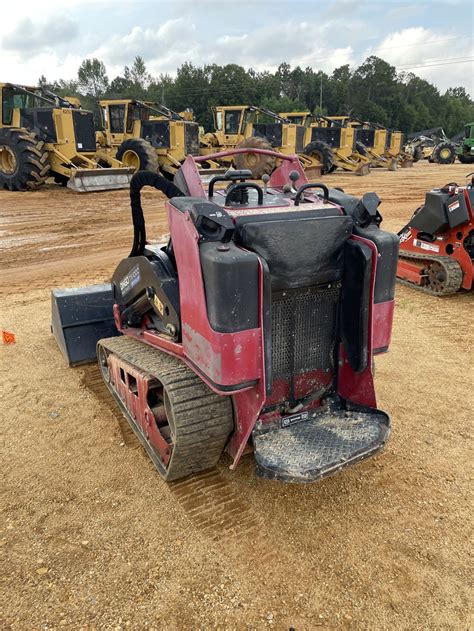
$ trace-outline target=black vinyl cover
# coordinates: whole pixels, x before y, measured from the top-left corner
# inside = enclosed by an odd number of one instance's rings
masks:
[[[276,291],[336,282],[342,278],[344,244],[352,233],[353,221],[349,216],[337,215],[330,217],[310,217],[280,220],[244,221],[236,227],[236,241],[261,256],[267,263],[270,271],[272,291]]]
[[[344,275],[343,279],[341,303],[341,336],[351,366],[354,371],[359,372],[366,370],[368,363],[369,321],[370,297],[370,286],[372,263],[372,253],[369,246],[353,240],[348,240],[345,245]]]

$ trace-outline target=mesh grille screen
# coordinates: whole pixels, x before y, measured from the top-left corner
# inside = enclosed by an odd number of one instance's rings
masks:
[[[328,144],[330,147],[337,148],[340,146],[341,128],[328,128],[312,127],[312,140],[320,140]]]
[[[199,126],[195,123],[189,122],[185,124],[184,130],[185,136],[185,144],[186,154],[199,155]]]
[[[273,378],[289,378],[294,374],[306,372],[312,370],[332,368],[336,333],[337,311],[340,289],[336,286],[328,288],[314,288],[274,293],[272,297],[272,370]]]
[[[92,152],[96,150],[95,128],[94,126],[93,115],[91,112],[77,111],[73,111],[73,120],[76,139],[76,147],[79,152]]]
[[[296,129],[296,148],[295,146],[296,153],[302,153],[304,148],[304,142],[306,130],[306,128],[302,126],[298,126]]]

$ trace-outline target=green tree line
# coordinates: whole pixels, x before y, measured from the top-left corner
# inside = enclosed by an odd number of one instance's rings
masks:
[[[196,119],[207,131],[213,129],[211,107],[215,105],[250,104],[267,108],[276,112],[304,110],[327,115],[350,115],[408,133],[434,127],[443,127],[448,136],[456,135],[466,123],[474,121],[474,102],[464,87],[451,87],[443,94],[431,83],[411,73],[397,73],[396,68],[379,57],[371,56],[354,70],[348,64],[337,68],[330,74],[308,67],[304,69],[283,62],[275,72],[258,72],[236,64],[196,66],[189,62],[181,64],[174,77],[164,73],[155,78],[149,73],[143,59],[137,56],[131,66],[125,66],[121,75],[110,80],[103,62],[98,59],[87,59],[82,62],[75,79],[50,82],[43,75],[38,82],[63,96],[80,96],[84,108],[97,111],[97,100],[101,98],[131,98],[159,102],[176,111],[192,109]]]

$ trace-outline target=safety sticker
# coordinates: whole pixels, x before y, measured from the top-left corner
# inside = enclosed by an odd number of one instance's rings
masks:
[[[428,243],[415,239],[413,242],[414,246],[419,248],[425,250],[436,252],[439,252],[440,249],[438,245]]]
[[[160,300],[155,294],[153,298],[153,301],[154,305],[160,314],[162,316],[163,316],[164,310],[164,306],[162,302]]]
[[[460,207],[460,203],[457,199],[456,201],[449,204],[448,205],[449,212],[452,212]]]
[[[308,420],[309,416],[309,412],[305,411],[300,413],[289,416],[286,417],[281,420],[281,427],[283,428],[302,421]]]

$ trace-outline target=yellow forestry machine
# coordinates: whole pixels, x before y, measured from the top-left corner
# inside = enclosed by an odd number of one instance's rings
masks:
[[[78,192],[87,192],[125,188],[129,187],[132,171],[117,160],[103,152],[97,150],[93,117],[92,112],[82,110],[77,99],[65,99],[43,88],[22,86],[8,83],[0,83],[0,188],[12,191],[22,191],[36,189],[50,177],[54,177],[55,182]]]
[[[321,162],[323,174],[332,172],[337,168],[352,172],[359,176],[366,175],[370,172],[370,159],[364,154],[359,153],[356,148],[355,131],[353,127],[344,125],[343,117],[329,117],[313,115],[308,111],[303,112],[296,112],[280,113],[281,116],[296,124],[304,125],[306,129],[304,153],[309,156],[313,156]]]
[[[403,135],[401,131],[396,131],[386,128],[381,125],[353,118],[347,117],[345,124],[355,128],[356,144],[356,148],[358,152],[370,158],[372,167],[385,167],[392,171],[396,171],[398,166],[405,168],[413,166],[413,156],[403,150]]]
[[[236,168],[250,170],[255,179],[259,179],[266,174],[270,174],[275,167],[275,157],[259,153],[243,152],[243,149],[253,148],[257,150],[276,151],[286,155],[297,155],[305,171],[312,177],[321,176],[321,163],[315,155],[306,155],[304,151],[306,128],[300,124],[294,124],[289,120],[269,110],[260,107],[244,105],[217,106],[213,110],[215,131],[203,134],[200,138],[201,150],[201,156],[209,155],[219,151],[226,152],[233,149],[242,149],[241,153],[221,157],[218,161],[225,165],[234,164]],[[261,122],[263,117],[272,122]]]
[[[104,131],[97,134],[97,139],[100,146],[135,171],[141,170],[160,171],[171,180],[184,161],[187,155],[199,155],[199,125],[191,119],[190,112],[178,113],[160,104],[129,99],[100,100]]]

